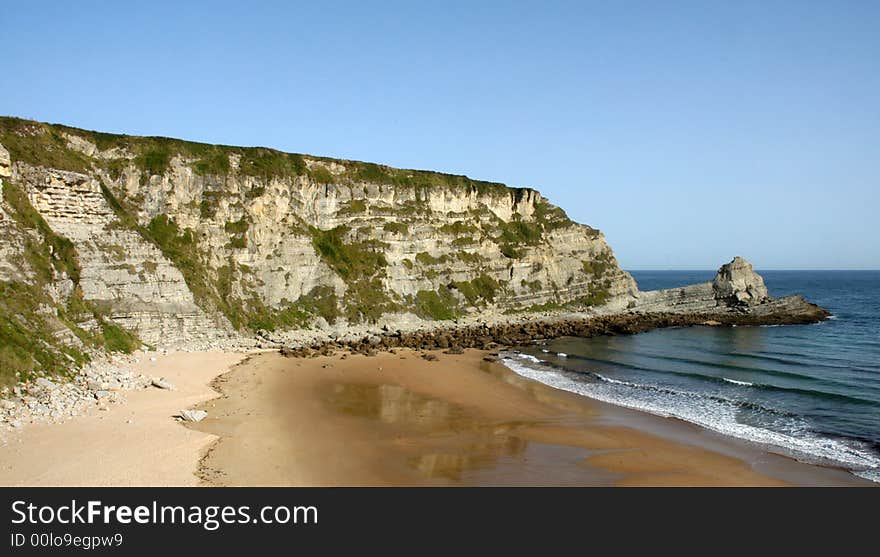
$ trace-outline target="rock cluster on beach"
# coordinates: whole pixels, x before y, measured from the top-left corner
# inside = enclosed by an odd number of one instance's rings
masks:
[[[92,362],[75,371],[71,377],[38,377],[30,381],[20,382],[14,386],[0,389],[0,443],[5,442],[8,434],[29,424],[42,423],[59,423],[83,414],[91,410],[104,410],[123,401],[122,392],[151,388],[159,390],[176,390],[175,385],[161,376],[146,376],[133,370],[142,361],[154,361],[161,355],[169,354],[166,348],[158,351],[136,351],[131,355],[94,352]],[[260,345],[258,339],[246,339],[245,343],[237,338],[226,342],[214,340],[209,347],[198,344],[188,347],[184,351],[224,350],[230,352],[246,352]]]
[[[141,359],[153,357],[148,353],[129,356],[105,357],[83,367],[69,380],[62,378],[52,379],[40,377],[5,390],[4,397],[0,402],[0,441],[5,433],[31,423],[59,423],[94,409],[105,409],[121,401],[121,392],[147,388],[153,383],[153,379],[133,371],[131,367]]]

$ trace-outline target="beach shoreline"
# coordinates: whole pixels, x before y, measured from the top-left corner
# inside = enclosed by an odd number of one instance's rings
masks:
[[[466,350],[461,355],[403,349],[371,356],[347,353],[306,358],[285,358],[274,351],[228,352],[175,352],[142,361],[134,370],[149,376],[161,376],[174,385],[174,390],[152,388],[118,392],[122,400],[102,411],[97,408],[63,423],[28,424],[0,446],[0,486],[321,486],[325,485],[420,486],[548,485],[552,486],[675,485],[775,486],[784,485],[873,485],[844,471],[805,464],[676,419],[666,419],[565,392],[514,374],[486,351]],[[183,409],[206,409],[208,417],[200,423],[185,423],[176,418]]]
[[[210,402],[210,417],[189,427],[218,438],[206,451],[198,472],[204,485],[435,486],[541,485],[562,486],[693,486],[872,485],[846,471],[806,464],[676,419],[664,418],[587,398],[520,377],[480,349],[458,354],[404,350],[369,355],[353,354],[292,358],[271,354],[257,356],[214,381],[222,396]]]

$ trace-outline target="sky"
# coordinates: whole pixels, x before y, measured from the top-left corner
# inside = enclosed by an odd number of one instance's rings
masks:
[[[603,230],[624,269],[712,269],[740,254],[762,269],[880,269],[880,49],[880,1],[519,2],[123,2],[0,2],[0,114],[118,133],[166,136],[213,143],[268,146],[286,151],[376,162],[398,167],[437,170],[539,190],[575,220]]]

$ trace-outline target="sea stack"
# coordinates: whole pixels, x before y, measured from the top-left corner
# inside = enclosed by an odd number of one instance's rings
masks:
[[[732,261],[720,267],[713,282],[713,289],[716,299],[720,305],[737,306],[735,305],[752,306],[764,303],[770,300],[769,294],[762,277],[755,272],[751,263],[737,255]]]

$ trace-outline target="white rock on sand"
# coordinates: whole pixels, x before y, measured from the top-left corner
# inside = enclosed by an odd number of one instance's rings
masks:
[[[208,415],[206,411],[198,410],[183,410],[180,414],[184,421],[193,422],[199,422],[204,419]]]
[[[153,378],[151,381],[152,386],[160,389],[167,390],[174,390],[174,385],[168,381],[163,377],[159,378]]]

